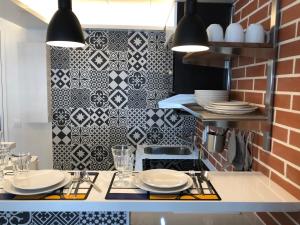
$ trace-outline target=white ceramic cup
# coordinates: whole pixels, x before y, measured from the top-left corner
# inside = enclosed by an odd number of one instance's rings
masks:
[[[250,43],[264,43],[265,36],[265,32],[263,26],[260,24],[252,24],[247,28],[245,38],[245,42]]]
[[[241,25],[237,23],[232,23],[227,27],[225,35],[225,41],[228,42],[244,42],[244,31]]]
[[[208,40],[214,42],[223,42],[224,40],[224,36],[223,27],[222,29],[221,25],[217,24],[211,24],[207,29]]]

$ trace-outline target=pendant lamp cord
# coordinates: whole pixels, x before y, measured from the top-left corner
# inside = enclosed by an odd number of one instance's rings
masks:
[[[72,0],[58,0],[58,7],[59,9],[63,9],[72,10]]]
[[[197,0],[186,0],[185,4],[184,13],[186,15],[192,15],[196,14],[197,8]]]

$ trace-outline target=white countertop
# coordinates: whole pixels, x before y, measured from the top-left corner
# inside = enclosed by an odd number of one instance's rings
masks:
[[[102,193],[98,193],[93,188],[87,200],[82,201],[70,200],[38,200],[34,201],[30,200],[0,200],[0,211],[120,211],[143,212],[179,212],[202,213],[221,213],[244,212],[257,212],[264,211],[285,212],[300,211],[300,201],[298,200],[272,181],[262,174],[257,172],[208,172],[208,177],[222,199],[221,201],[168,201],[122,200],[105,200],[105,196],[113,174],[113,171],[101,171],[96,182],[102,189]]]

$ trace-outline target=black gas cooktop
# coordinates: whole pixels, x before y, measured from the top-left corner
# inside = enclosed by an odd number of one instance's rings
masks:
[[[171,169],[181,171],[185,171],[194,170],[199,171],[203,170],[206,171],[210,171],[207,167],[202,161],[190,159],[143,159],[143,170],[154,169]]]

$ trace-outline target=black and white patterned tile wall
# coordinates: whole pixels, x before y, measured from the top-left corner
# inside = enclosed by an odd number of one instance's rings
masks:
[[[114,145],[128,143],[134,146],[141,144],[180,144],[176,135],[187,132],[194,127],[194,119],[190,116],[183,116],[170,109],[158,109],[158,101],[167,98],[172,90],[173,79],[172,74],[173,64],[172,53],[165,43],[165,32],[111,30],[85,30],[86,44],[85,48],[71,49],[51,48],[52,114],[53,120],[52,126],[53,144],[54,168],[61,169],[76,169],[109,170],[113,168],[113,161],[110,148]]]
[[[127,143],[135,146],[139,144],[181,144],[175,135],[189,135],[195,127],[195,117],[185,115],[183,116],[170,109],[158,109],[158,101],[167,98],[172,90],[172,53],[169,48],[165,46],[165,32],[102,30],[86,30],[86,47],[78,49],[72,49],[52,48],[50,53],[51,65],[52,115],[52,132],[54,168],[67,170],[74,169],[109,170],[113,168],[113,161],[110,149],[112,145]],[[0,225],[80,225],[101,224],[126,225],[130,222],[128,212],[0,212]]]

